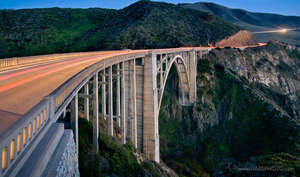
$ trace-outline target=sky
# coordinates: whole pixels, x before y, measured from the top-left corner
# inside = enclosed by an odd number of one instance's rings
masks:
[[[300,16],[300,0],[158,0],[160,1],[172,3],[176,4],[179,3],[193,3],[201,1],[208,2],[212,2],[226,6],[232,8],[239,8],[255,12],[278,13],[276,14],[289,15]],[[138,0],[0,0],[0,9],[11,9],[34,8],[62,7],[71,8],[82,8],[97,7],[104,8],[119,9],[127,6],[137,1]],[[152,1],[158,1],[154,0]]]

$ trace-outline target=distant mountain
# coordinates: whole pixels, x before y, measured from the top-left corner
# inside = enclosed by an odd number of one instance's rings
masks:
[[[63,9],[59,8],[41,9],[5,10],[0,10],[0,58],[54,53],[82,51],[105,50],[131,48],[129,49],[150,48],[161,48],[185,46],[192,46],[207,45],[208,42],[215,43],[238,32],[241,28],[229,22],[227,22],[206,12],[202,12],[197,10],[184,8],[173,4],[153,2],[145,0],[141,0],[121,10],[101,9],[97,8],[87,9]]]
[[[292,16],[285,16],[276,14],[260,13],[255,13],[240,9],[232,9],[227,7],[212,3],[202,2],[191,4],[180,4],[178,5],[185,8],[208,12],[230,22],[231,22],[244,28],[251,31],[263,31],[272,30],[280,28],[300,28],[300,17]],[[266,34],[255,34],[255,37],[260,41],[266,41],[272,39],[278,40],[294,44],[300,44],[300,30],[296,31],[292,31],[287,34],[270,33]]]

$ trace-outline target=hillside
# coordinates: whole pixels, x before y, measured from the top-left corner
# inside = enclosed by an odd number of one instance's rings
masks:
[[[175,66],[169,75],[159,116],[160,149],[162,160],[180,176],[196,177],[201,176],[211,176],[215,177],[224,176],[267,176],[299,176],[300,172],[300,120],[300,107],[299,103],[300,91],[300,48],[271,41],[267,46],[256,48],[248,48],[243,50],[228,48],[213,50],[209,55],[198,58],[197,75],[197,102],[191,107],[181,106],[176,95],[178,86],[178,78]],[[250,170],[260,167],[264,170]],[[277,168],[282,170],[271,170]]]
[[[205,12],[201,12],[196,10],[183,8],[173,4],[153,2],[144,0],[133,4],[121,10],[115,10],[95,8],[89,9],[63,9],[59,8],[41,9],[5,10],[0,10],[0,58],[56,53],[82,51],[121,49],[130,48],[130,49],[149,48],[163,48],[185,46],[192,46],[207,45],[208,42],[213,43],[238,32],[240,28]]]
[[[228,46],[235,47],[246,46],[251,45],[255,45],[257,44],[256,40],[253,36],[252,33],[246,30],[242,30],[237,33],[216,43],[216,46],[219,47],[224,47]]]
[[[285,16],[276,14],[260,13],[255,13],[240,9],[232,9],[227,7],[212,3],[202,2],[191,4],[180,4],[179,6],[190,9],[193,9],[210,13],[230,22],[231,22],[244,28],[251,31],[265,31],[272,30],[280,28],[290,28],[292,29],[300,27],[300,17],[292,16]],[[300,30],[296,31],[292,31],[287,34],[270,33],[266,34],[255,34],[255,37],[261,42],[265,42],[272,39],[294,44],[300,44]]]

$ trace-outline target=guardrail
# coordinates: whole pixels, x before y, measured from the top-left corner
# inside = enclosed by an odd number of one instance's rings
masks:
[[[66,99],[66,98],[73,93],[75,88],[79,86],[81,86],[76,90],[79,90],[87,80],[94,76],[95,73],[98,72],[106,67],[125,61],[130,60],[134,58],[140,58],[144,57],[149,53],[147,52],[140,52],[138,53],[121,55],[117,56],[110,57],[98,62],[98,63],[94,64],[90,66],[78,73],[63,84],[58,88],[51,94],[50,95],[54,97],[55,109],[55,113],[60,113],[59,109],[66,101],[68,102],[71,101]]]
[[[65,105],[70,102],[71,96],[81,88],[94,74],[103,69],[107,66],[111,65],[135,58],[143,57],[149,53],[146,52],[138,52],[140,53],[129,54],[110,57],[100,61],[86,68],[71,78],[55,90],[49,96],[45,98],[28,112],[14,123],[13,125],[0,135],[0,152],[1,150],[0,159],[1,159],[0,164],[0,175],[3,176],[10,170],[12,170],[11,167],[15,167],[17,163],[22,159],[24,162],[24,152],[28,152],[28,148],[32,151],[35,147],[31,147],[31,143],[40,135],[42,131],[45,132],[49,126],[44,126],[53,122],[54,122],[59,115],[62,109],[62,105],[66,106]],[[107,62],[110,65],[106,65]],[[41,139],[39,136],[39,140]]]
[[[43,129],[45,125],[49,120],[49,101],[43,100],[33,108],[21,118],[14,123],[9,129],[0,135],[0,140],[1,144],[0,147],[1,152],[0,156],[1,162],[0,161],[1,166],[1,170],[0,174],[4,174],[19,158],[30,143],[35,140],[35,139],[40,133]]]

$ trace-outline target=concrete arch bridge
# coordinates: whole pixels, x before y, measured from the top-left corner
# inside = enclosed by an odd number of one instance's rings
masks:
[[[0,151],[1,165],[0,176],[55,176],[62,173],[59,169],[63,168],[64,154],[69,154],[74,159],[71,163],[78,167],[78,100],[82,99],[84,103],[84,117],[93,123],[93,145],[98,150],[99,122],[105,119],[108,123],[108,134],[116,137],[115,126],[119,126],[122,144],[129,140],[136,147],[138,151],[144,153],[149,159],[159,162],[159,146],[158,117],[165,86],[171,67],[175,65],[179,80],[179,100],[182,105],[189,105],[194,103],[197,97],[196,93],[197,55],[207,54],[212,48],[177,48],[175,49],[145,50],[139,50],[81,53],[19,58],[0,60],[0,119],[2,126],[0,126]],[[71,111],[70,129],[61,122],[65,117],[67,106]]]

